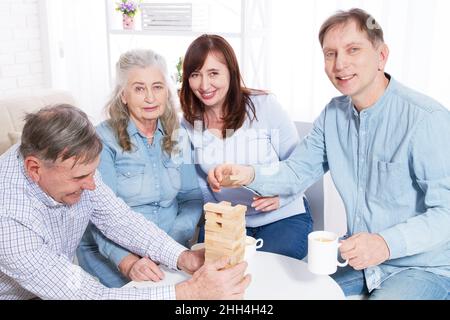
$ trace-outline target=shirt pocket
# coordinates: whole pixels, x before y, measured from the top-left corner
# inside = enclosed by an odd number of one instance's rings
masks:
[[[369,184],[370,189],[369,191],[378,201],[382,201],[400,203],[407,190],[406,191],[409,179],[410,181],[408,167],[403,163],[391,162],[387,162],[375,160],[372,166],[372,172]]]
[[[121,163],[123,164],[118,164],[116,168],[117,172],[117,190],[118,196],[126,201],[130,198],[142,193],[145,169],[145,164],[141,163]]]
[[[169,158],[164,157],[162,161],[163,166],[168,179],[168,188],[171,189],[170,191],[177,193],[181,188],[181,174],[180,172],[181,168],[181,164],[178,164],[174,162]]]

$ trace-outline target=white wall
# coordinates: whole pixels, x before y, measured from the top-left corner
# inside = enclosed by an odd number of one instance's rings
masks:
[[[90,116],[91,121],[97,124],[101,118],[103,107],[108,97],[110,91],[108,69],[105,6],[105,1],[101,0],[39,0],[42,13],[42,28],[43,42],[46,49],[45,56],[49,77],[49,86],[55,88],[69,91],[74,97],[78,106]]]
[[[450,60],[447,56],[450,49],[450,24],[447,19],[450,9],[450,1],[446,0],[307,0],[300,1],[294,0],[273,1],[269,44],[270,56],[264,73],[269,81],[266,87],[276,94],[281,104],[287,109],[294,120],[313,121],[319,114],[332,97],[341,95],[333,86],[324,72],[323,55],[318,39],[320,27],[327,17],[339,9],[345,10],[355,7],[362,8],[374,16],[383,28],[385,41],[390,49],[390,54],[385,71],[403,84],[434,98],[450,110]]]
[[[41,51],[41,38],[38,0],[0,0],[0,96],[25,92],[26,93],[45,86],[43,59]]]

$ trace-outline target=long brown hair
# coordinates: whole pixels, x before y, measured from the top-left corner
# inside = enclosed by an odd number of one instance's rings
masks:
[[[224,64],[226,64],[230,74],[230,82],[223,110],[223,119],[224,125],[221,136],[226,137],[226,129],[238,130],[243,124],[247,115],[251,121],[256,118],[255,106],[249,97],[255,92],[263,93],[260,91],[246,88],[242,80],[236,56],[232,47],[222,36],[214,35],[204,34],[193,41],[188,48],[183,61],[183,72],[182,85],[180,95],[181,108],[185,119],[193,126],[196,120],[204,121],[205,106],[197,97],[190,88],[189,83],[189,77],[194,72],[201,69],[209,53],[217,53],[225,59]],[[247,109],[247,105],[250,110],[251,112]]]
[[[178,104],[178,99],[173,82],[169,75],[165,60],[162,56],[151,50],[138,49],[128,51],[122,54],[116,64],[116,84],[111,97],[106,106],[109,116],[108,123],[114,131],[120,145],[124,151],[132,151],[132,144],[127,129],[130,118],[128,107],[123,104],[121,97],[123,91],[126,85],[130,71],[134,68],[144,68],[150,66],[155,66],[160,70],[164,77],[168,90],[168,99],[165,110],[161,118],[162,125],[165,131],[165,135],[162,140],[162,147],[164,151],[169,154],[174,150],[176,143],[172,138],[173,132],[179,128],[179,121],[175,111]]]

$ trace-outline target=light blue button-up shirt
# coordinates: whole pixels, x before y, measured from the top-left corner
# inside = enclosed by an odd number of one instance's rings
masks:
[[[381,265],[365,269],[366,284],[371,291],[391,275],[407,268],[417,268],[450,277],[450,112],[434,100],[410,89],[391,79],[385,93],[373,106],[358,113],[355,109],[350,98],[345,96],[332,99],[315,122],[312,131],[297,147],[287,161],[279,163],[279,170],[274,174],[263,166],[255,166],[256,173],[255,180],[248,186],[264,194],[290,194],[304,190],[329,170],[344,203],[347,215],[348,231],[350,235],[360,232],[378,233],[385,239],[390,251],[390,258]]]
[[[143,214],[145,218],[153,222],[166,232],[179,243],[187,246],[194,233],[197,224],[202,213],[203,200],[201,191],[198,185],[195,167],[191,164],[181,164],[174,161],[160,148],[164,132],[159,120],[152,145],[148,143],[147,138],[141,134],[134,123],[130,121],[127,130],[133,145],[132,152],[123,152],[110,126],[105,121],[97,127],[97,133],[101,137],[103,144],[100,164],[98,168],[105,183],[136,212]],[[98,231],[94,228],[93,233],[101,253],[117,265],[130,252],[103,237],[99,236]],[[90,237],[83,237],[83,244],[88,241]]]
[[[279,197],[280,205],[278,209],[267,212],[258,211],[251,207],[255,194],[245,188],[223,188],[220,192],[214,193],[207,184],[206,177],[209,170],[222,163],[257,164],[267,164],[277,161],[287,159],[299,141],[297,131],[294,124],[273,94],[250,95],[255,108],[257,119],[252,120],[247,116],[241,128],[237,129],[233,134],[225,139],[219,138],[209,131],[204,129],[201,123],[193,127],[183,118],[182,124],[189,136],[189,140],[194,150],[194,161],[198,165],[197,169],[200,187],[203,193],[204,202],[218,202],[225,201],[230,202],[234,205],[238,204],[247,206],[246,217],[246,227],[257,227],[269,224],[305,212],[303,200],[303,193],[295,193]],[[247,107],[247,112],[251,115],[251,110]]]

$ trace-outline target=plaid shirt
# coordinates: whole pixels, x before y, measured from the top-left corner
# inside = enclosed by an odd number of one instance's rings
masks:
[[[175,270],[180,253],[187,249],[173,241],[169,236],[139,214],[134,213],[124,202],[115,196],[96,174],[95,179],[96,187],[94,191],[84,191],[79,202],[69,206],[56,202],[40,189],[25,173],[23,159],[18,152],[17,144],[0,157],[0,299],[29,299],[37,296],[43,299],[175,299],[175,289],[174,285],[155,288],[129,288],[111,289],[104,286],[78,266],[72,263],[76,249],[90,219],[110,239],[140,256],[146,256]]]

